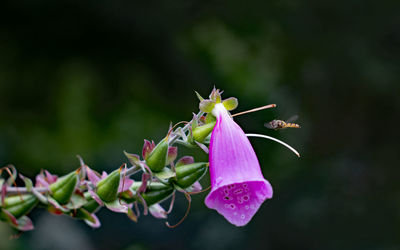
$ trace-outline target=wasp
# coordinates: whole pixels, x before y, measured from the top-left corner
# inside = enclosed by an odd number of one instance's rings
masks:
[[[264,124],[265,127],[272,129],[279,130],[277,129],[292,128],[300,128],[300,125],[292,122],[296,120],[299,117],[296,115],[290,118],[286,121],[280,120],[273,120],[270,122]]]

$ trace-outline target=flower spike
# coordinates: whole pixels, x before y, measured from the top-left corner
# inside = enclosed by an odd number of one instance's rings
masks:
[[[265,200],[272,198],[273,192],[271,185],[263,176],[257,157],[247,137],[259,137],[277,141],[299,155],[297,151],[285,143],[269,136],[256,134],[245,134],[232,117],[274,107],[275,103],[230,115],[230,111],[237,108],[239,101],[234,97],[222,99],[222,91],[214,87],[211,93],[206,99],[195,92],[199,101],[199,110],[190,121],[183,121],[170,125],[165,137],[156,144],[153,140],[145,140],[140,154],[124,153],[130,164],[124,163],[109,173],[92,169],[77,155],[80,165],[78,169],[66,175],[59,177],[44,169],[35,177],[35,183],[29,178],[17,173],[16,169],[11,164],[0,169],[0,219],[20,231],[33,230],[32,222],[27,215],[33,209],[39,206],[54,214],[68,216],[83,221],[92,228],[98,228],[101,224],[96,214],[102,207],[117,213],[125,213],[130,220],[137,222],[141,213],[139,206],[143,207],[143,215],[152,214],[155,218],[166,219],[173,209],[176,194],[183,193],[188,202],[187,209],[182,217],[173,226],[166,220],[166,227],[174,228],[181,224],[187,217],[191,208],[191,195],[209,191],[205,201],[205,205],[223,215],[227,221],[236,226],[244,226],[250,221]],[[196,162],[192,156],[187,156],[177,159],[180,145],[193,149],[201,149],[209,156],[209,160],[204,162]],[[209,169],[211,186],[204,188],[200,182],[206,174]],[[18,175],[23,182],[24,186],[17,187],[16,180]],[[168,211],[164,208],[162,202],[169,200]],[[141,173],[136,178],[132,177],[135,173]]]

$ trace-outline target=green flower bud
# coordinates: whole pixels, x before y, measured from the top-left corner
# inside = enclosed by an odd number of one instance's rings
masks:
[[[118,169],[114,171],[104,179],[103,179],[97,183],[97,195],[105,202],[111,202],[115,200],[116,200],[120,181],[121,169]]]
[[[157,172],[161,171],[167,164],[167,157],[169,145],[168,144],[168,140],[169,139],[165,138],[159,142],[146,159],[146,164],[152,171]]]
[[[78,173],[75,171],[69,174],[64,176],[60,178],[54,183],[52,183],[49,187],[52,193],[52,197],[60,204],[64,204],[68,203],[76,187],[78,180]]]
[[[184,189],[189,187],[191,186],[197,181],[206,173],[207,169],[207,164],[209,163],[203,162],[198,162],[200,163],[195,163],[184,165],[180,165],[176,167],[176,184],[180,187]]]
[[[196,141],[201,142],[203,142],[206,137],[211,133],[216,123],[217,122],[212,122],[201,126],[196,127],[193,131],[193,137]]]
[[[145,201],[148,206],[158,203],[168,198],[173,193],[174,189],[170,186],[157,182],[152,182],[147,188],[145,192],[141,194]],[[135,192],[135,197],[136,197],[136,190],[141,186],[141,182],[136,182],[131,186],[131,190]],[[125,201],[133,202],[136,198],[133,200],[132,196],[130,196],[127,192],[124,196],[124,193],[122,197]]]
[[[38,201],[38,200],[35,195],[30,194],[26,194],[24,195],[18,195],[12,196],[5,198],[4,203],[2,207],[12,214],[17,219],[24,215],[28,213],[37,205]],[[0,214],[1,219],[6,219],[5,214],[1,213],[1,216]]]
[[[172,194],[174,190],[172,187],[165,185],[161,183],[157,183],[153,182],[149,187],[148,185],[146,192],[142,194],[142,196],[146,202],[148,206],[158,203],[168,198]]]

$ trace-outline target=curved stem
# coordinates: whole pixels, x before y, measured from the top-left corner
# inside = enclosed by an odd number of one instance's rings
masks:
[[[285,146],[291,150],[293,152],[299,157],[300,157],[300,154],[292,147],[286,143],[273,137],[267,136],[268,135],[254,134],[246,134],[246,136],[251,137],[258,137],[272,140],[277,142]]]

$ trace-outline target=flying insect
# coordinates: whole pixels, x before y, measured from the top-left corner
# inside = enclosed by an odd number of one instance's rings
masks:
[[[300,125],[292,122],[296,120],[297,120],[298,116],[296,115],[286,120],[288,121],[278,120],[273,120],[270,122],[264,124],[265,127],[276,130],[287,128],[300,128]]]

